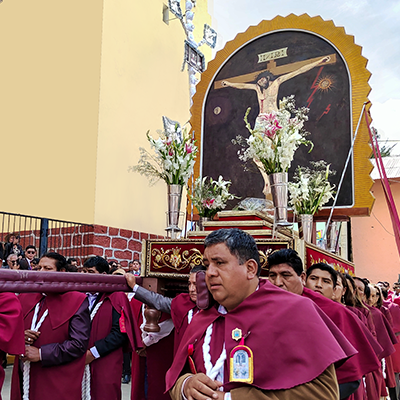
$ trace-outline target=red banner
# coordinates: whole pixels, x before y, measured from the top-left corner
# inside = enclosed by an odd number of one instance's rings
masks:
[[[311,265],[318,263],[325,263],[330,265],[337,271],[350,274],[351,276],[355,276],[355,269],[354,264],[334,254],[325,251],[315,246],[308,245],[307,243],[306,248],[306,266],[307,270]]]

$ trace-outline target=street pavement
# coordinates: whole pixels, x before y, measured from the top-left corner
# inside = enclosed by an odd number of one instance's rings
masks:
[[[4,400],[9,400],[10,398],[10,389],[12,370],[12,365],[8,365],[6,369],[5,370],[5,379],[3,387],[1,392],[2,398]],[[122,400],[129,400],[130,398],[131,389],[131,385],[130,383],[128,384],[121,384],[122,388]]]

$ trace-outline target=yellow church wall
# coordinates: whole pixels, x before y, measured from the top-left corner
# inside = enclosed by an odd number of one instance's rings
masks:
[[[0,211],[17,213],[83,222],[92,222],[94,213],[95,170],[98,112],[102,3],[94,0],[61,2],[52,0],[11,0],[0,4],[0,107],[0,129],[2,141],[1,153],[3,176],[3,189],[0,205]]]
[[[181,71],[184,52],[185,35],[179,20],[175,19],[166,24],[162,19],[163,1],[155,1],[144,3],[118,2],[107,0],[104,7],[101,84],[95,215],[95,223],[158,234],[165,234],[166,221],[165,212],[167,208],[166,185],[162,180],[150,188],[147,178],[136,173],[128,172],[128,167],[137,164],[139,157],[139,146],[151,151],[146,136],[147,129],[153,137],[158,137],[157,130],[162,128],[162,114],[183,124],[189,120],[190,96],[187,70]],[[202,8],[196,7],[194,23],[196,27],[195,38],[199,42],[203,33],[203,24],[210,21],[203,3]],[[210,53],[203,45],[200,51]],[[181,208],[185,210],[185,199]],[[175,17],[170,12],[170,19]],[[184,1],[181,5],[184,12]]]
[[[0,211],[86,223],[93,223],[160,234],[165,233],[166,187],[162,181],[150,188],[146,178],[128,171],[128,166],[137,164],[140,145],[150,150],[145,134],[148,129],[157,137],[156,129],[162,129],[161,115],[184,123],[190,119],[190,98],[187,69],[181,72],[185,37],[180,21],[175,19],[166,24],[162,21],[163,1],[154,0],[149,2],[115,1],[108,0],[79,2],[75,0],[65,3],[48,0],[5,0],[0,6],[1,61],[0,66],[0,130],[3,141],[2,156],[4,188],[11,188],[1,196]],[[206,2],[197,2],[194,21],[196,42],[201,40],[204,22],[212,25]],[[200,49],[210,60],[212,50],[203,45]]]

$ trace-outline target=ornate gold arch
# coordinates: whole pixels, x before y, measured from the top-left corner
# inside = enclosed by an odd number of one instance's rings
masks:
[[[278,16],[269,21],[263,21],[256,26],[251,26],[243,33],[238,34],[232,41],[226,43],[225,47],[217,53],[214,59],[208,63],[207,69],[203,72],[201,79],[196,88],[196,93],[193,98],[190,123],[195,133],[195,137],[201,153],[202,112],[206,95],[210,84],[213,80],[219,69],[236,51],[247,43],[258,37],[280,30],[299,30],[319,35],[335,46],[346,62],[350,73],[352,93],[352,123],[354,136],[364,102],[368,102],[368,95],[371,89],[368,83],[371,73],[366,69],[367,59],[361,55],[361,46],[356,45],[352,35],[347,35],[344,28],[335,26],[333,21],[326,21],[319,17],[311,17],[306,14],[299,16],[292,14],[286,17]],[[354,148],[354,186],[355,200],[353,208],[335,209],[335,215],[369,215],[374,202],[374,198],[370,190],[374,181],[369,177],[373,167],[369,159],[371,152],[369,141],[368,128],[364,118],[362,118]],[[200,158],[198,158],[195,167],[195,179],[200,173]],[[322,210],[319,215],[326,213],[330,210]],[[367,104],[367,111],[371,104]]]

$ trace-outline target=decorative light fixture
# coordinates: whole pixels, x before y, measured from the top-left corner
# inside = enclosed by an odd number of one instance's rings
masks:
[[[176,136],[177,141],[180,143],[182,142],[182,132],[180,123],[177,121],[172,120],[165,116],[162,116],[163,125],[164,127],[164,131],[170,136]]]
[[[194,16],[194,12],[193,8],[196,7],[196,0],[185,0],[185,12],[183,15],[181,7],[180,0],[168,0],[169,9],[181,23],[186,35],[186,39],[184,43],[185,52],[182,67],[183,72],[186,63],[188,66],[189,79],[191,102],[192,105],[192,98],[196,91],[196,84],[198,80],[196,77],[196,73],[202,73],[205,69],[205,56],[198,49],[201,45],[205,44],[214,49],[216,46],[217,36],[217,32],[207,24],[204,24],[203,37],[201,41],[197,43],[194,37],[193,33],[195,26],[193,22]],[[163,21],[168,24],[168,9],[163,9]]]
[[[205,70],[205,57],[196,47],[192,45],[189,41],[185,40],[185,57],[184,61],[191,67],[195,69],[197,71],[201,73]]]
[[[213,29],[207,24],[204,24],[203,38],[202,42],[206,43],[209,46],[214,49],[216,45],[217,37],[217,32]]]
[[[180,5],[180,1],[178,0],[168,0],[169,8],[172,13],[178,18],[182,21],[183,17],[182,11]]]

